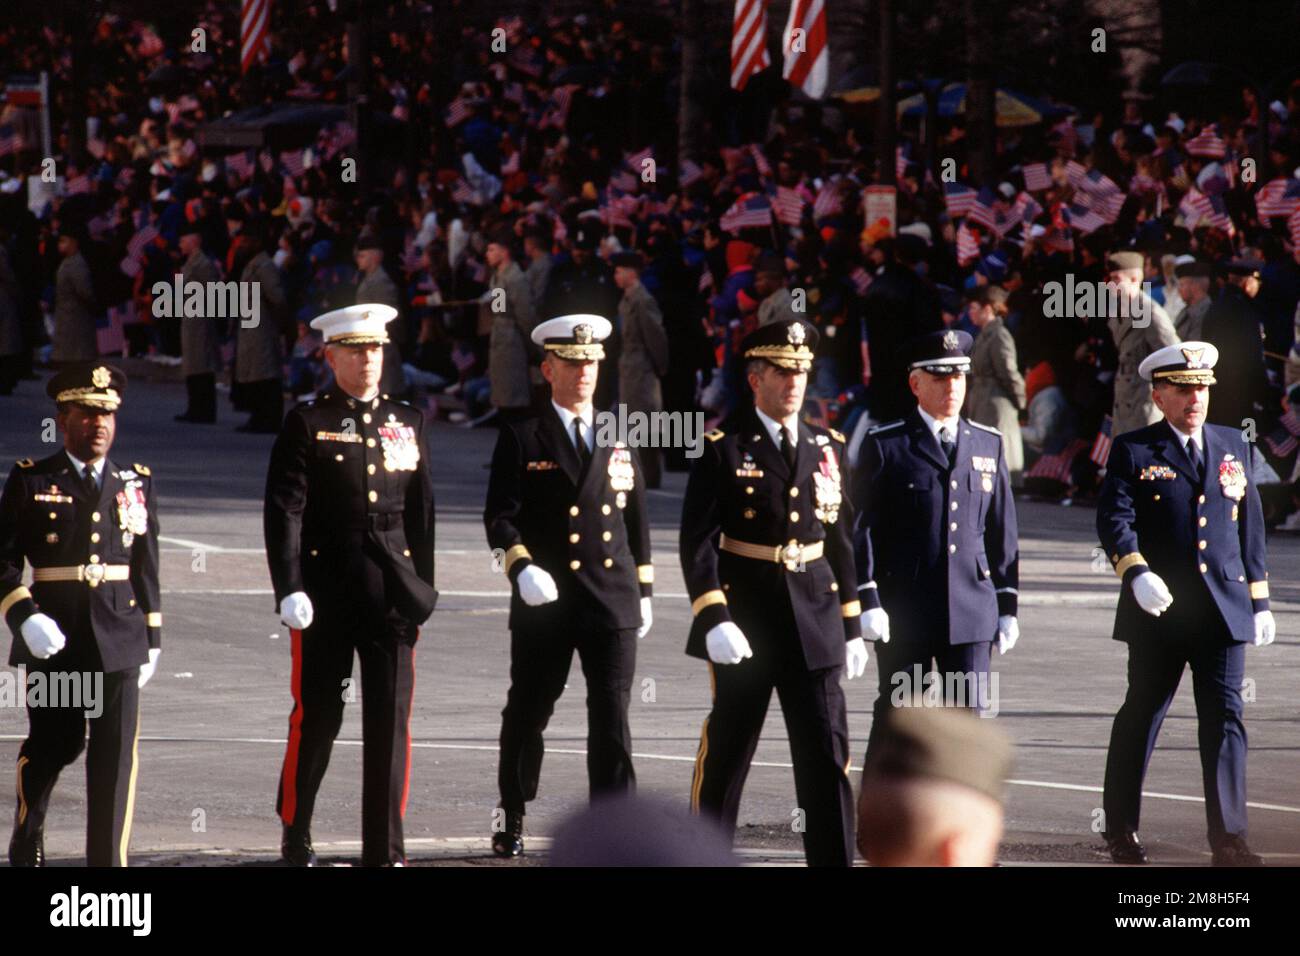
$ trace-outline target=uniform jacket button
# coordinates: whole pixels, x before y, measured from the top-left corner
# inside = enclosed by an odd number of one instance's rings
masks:
[[[98,532],[93,532],[90,537],[90,541],[93,543],[98,543],[100,539],[100,536]]]
[[[580,539],[580,535],[577,533],[571,533],[569,536],[569,543],[577,543]]]
[[[368,495],[370,502],[376,502],[378,498],[377,491],[371,490]]]
[[[368,447],[375,447],[376,443],[375,438],[368,438],[366,443]]]
[[[796,487],[791,487],[788,494],[792,497],[798,497],[799,493],[799,489]]]
[[[375,474],[376,467],[373,463],[369,464],[367,468],[368,474],[372,475]]]
[[[579,515],[579,508],[575,505],[570,507],[569,512],[570,516],[575,517]]]
[[[575,571],[579,569],[581,565],[580,561],[575,559],[571,561],[569,565],[571,570]]]
[[[101,520],[101,516],[100,512],[96,511],[92,513],[92,521],[97,522]],[[55,516],[52,512],[51,517]]]
[[[949,553],[954,554],[957,550],[957,546],[954,544],[949,544]]]
[[[1201,573],[1206,573],[1208,570],[1208,566],[1204,563],[1199,564],[1199,569]]]
[[[791,511],[790,516],[790,522],[798,522],[799,518],[799,513]]]
[[[612,532],[607,530],[602,533],[602,540],[609,542],[612,538]]]
[[[604,504],[601,509],[603,515],[609,515],[611,512],[611,508],[608,504]]]
[[[614,563],[612,558],[604,558],[604,567],[608,568],[612,567]]]

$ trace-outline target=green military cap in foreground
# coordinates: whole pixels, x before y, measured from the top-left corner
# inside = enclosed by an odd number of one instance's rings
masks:
[[[962,709],[937,707],[899,707],[888,709],[879,719],[884,723],[873,732],[873,746],[864,760],[864,780],[872,777],[899,780],[938,780],[969,787],[1001,803],[1006,779],[1012,763],[1012,747],[1007,736],[990,722]]]

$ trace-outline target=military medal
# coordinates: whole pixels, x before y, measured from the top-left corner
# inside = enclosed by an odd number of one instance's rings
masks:
[[[413,428],[395,423],[378,426],[384,457],[384,466],[387,471],[410,471],[416,469],[419,458],[419,449]]]
[[[148,515],[140,481],[128,481],[123,491],[117,493],[116,498],[119,527],[132,536],[146,534]]]
[[[1219,466],[1219,480],[1224,496],[1239,501],[1244,497],[1247,483],[1247,479],[1241,462],[1229,456]]]
[[[815,498],[814,515],[825,524],[832,524],[837,520],[841,497],[841,482],[838,464],[833,451],[829,446],[823,446],[823,459],[819,464],[819,470],[813,473]]]
[[[611,451],[608,467],[608,473],[610,481],[610,487],[621,494],[634,489],[634,471],[631,458],[630,450],[620,444]],[[623,503],[618,505],[623,508]]]

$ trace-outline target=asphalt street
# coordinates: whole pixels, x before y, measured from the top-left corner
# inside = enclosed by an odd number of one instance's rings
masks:
[[[273,807],[289,712],[289,635],[276,616],[261,536],[262,492],[271,437],[235,434],[238,418],[225,402],[215,427],[174,424],[184,400],[181,385],[135,379],[128,388],[112,458],[149,465],[160,493],[164,647],[157,675],[145,691],[132,850],[135,865],[263,863],[277,857],[280,828]],[[1017,746],[1001,859],[1008,864],[1099,863],[1101,784],[1110,725],[1125,690],[1125,647],[1109,639],[1119,584],[1097,546],[1093,509],[1021,501],[1021,643],[996,661],[999,721]],[[414,863],[495,864],[487,847],[496,795],[497,737],[508,677],[507,585],[486,546],[481,517],[493,431],[438,424],[429,433],[438,517],[437,582],[442,595],[435,619],[419,640],[413,721],[413,769],[406,822],[409,852]],[[690,614],[677,556],[677,530],[685,474],[667,473],[664,488],[651,493],[656,588],[654,628],[639,646],[631,715],[639,788],[686,804],[700,727],[710,700],[706,666],[683,654]],[[1272,864],[1300,864],[1300,539],[1278,535],[1270,539],[1271,588],[1280,637],[1272,647],[1247,651],[1250,844]],[[1163,729],[1146,784],[1142,833],[1155,863],[1193,865],[1209,863],[1190,676],[1185,678]],[[751,862],[790,863],[802,860],[787,735],[774,700],[745,793],[737,846]],[[576,664],[548,732],[540,795],[527,816],[526,840],[538,851],[561,820],[586,800],[584,687]],[[350,705],[318,802],[312,833],[323,858],[347,863],[360,853],[360,703]],[[40,383],[29,381],[0,403],[0,469],[7,473],[16,458],[51,455],[51,408]],[[53,864],[79,862],[84,851],[84,763],[62,774],[45,830]],[[865,678],[846,683],[855,769],[867,739],[876,678],[874,653]],[[0,708],[0,761],[12,767],[28,721],[20,706]]]

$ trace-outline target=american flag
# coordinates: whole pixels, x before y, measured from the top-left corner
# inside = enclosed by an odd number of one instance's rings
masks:
[[[759,193],[749,193],[739,197],[736,201],[721,217],[720,225],[723,230],[733,232],[752,227],[767,227],[770,223],[772,210],[767,196]]]
[[[859,265],[849,274],[849,278],[853,285],[859,296],[864,296],[873,281],[873,277],[863,266]]]
[[[132,259],[138,259],[143,253],[146,246],[158,237],[159,232],[153,225],[147,225],[137,231],[127,243],[127,256]]]
[[[249,178],[253,173],[253,161],[248,157],[246,152],[239,152],[226,156],[224,162],[227,170],[233,172],[242,179]]]
[[[577,84],[565,84],[554,90],[538,124],[539,129],[543,129],[549,126],[562,131],[567,124],[568,115],[572,104],[573,96],[581,87]]]
[[[773,170],[768,160],[760,146],[756,143],[751,143],[746,148],[754,161],[756,169],[760,176],[768,178],[773,177]]]
[[[705,294],[712,290],[714,284],[712,274],[708,267],[704,266],[701,270],[697,286],[697,293]]]
[[[997,226],[997,218],[994,206],[996,202],[996,196],[990,188],[984,187],[977,194],[966,214],[968,223],[983,226],[991,230]]]
[[[823,185],[816,196],[813,211],[814,219],[819,220],[840,213],[843,208],[843,203],[840,193],[840,185],[843,178],[837,174],[829,178]]]
[[[645,160],[653,160],[653,149],[650,145],[637,152],[629,154],[625,154],[624,161],[624,165],[633,175],[639,179],[643,171]]]
[[[796,190],[783,186],[777,186],[772,204],[777,220],[785,225],[796,226],[800,224],[806,202]]]
[[[22,147],[23,143],[21,135],[17,131],[11,124],[0,125],[0,156],[18,152]]]
[[[92,136],[87,139],[86,146],[88,152],[97,159],[102,159],[106,150],[106,144],[102,139]]]
[[[269,28],[271,0],[242,0],[241,37],[241,73],[247,73],[256,61],[260,60],[264,61],[269,55],[271,47]]]
[[[1025,165],[1022,169],[1022,173],[1026,190],[1033,192],[1046,190],[1052,188],[1052,180],[1045,163],[1033,163]]]
[[[1222,159],[1226,154],[1226,143],[1218,136],[1216,124],[1207,124],[1198,134],[1186,143],[1185,149],[1189,155],[1205,158]]]
[[[464,121],[471,115],[471,108],[463,98],[457,97],[448,106],[444,114],[444,126],[452,128]]]
[[[611,227],[629,227],[633,225],[632,218],[637,212],[639,205],[639,199],[612,185],[603,191],[599,205],[601,221]]]
[[[971,229],[964,220],[959,226],[956,235],[956,255],[959,266],[964,267],[980,257],[980,244],[977,230]]]
[[[1096,211],[1086,206],[1079,204],[1074,204],[1068,207],[1069,225],[1085,236],[1106,224],[1105,219]]]
[[[1257,193],[1255,199],[1257,214],[1261,219],[1270,217],[1287,218],[1300,207],[1300,179],[1288,177],[1278,177],[1265,184]]]
[[[637,189],[639,179],[630,172],[624,169],[613,171],[609,179],[610,186],[623,192],[631,192]]]
[[[976,202],[978,194],[974,188],[958,183],[944,183],[944,200],[949,215],[954,218],[967,215]]]
[[[1211,162],[1204,167],[1197,176],[1196,184],[1198,189],[1208,196],[1215,196],[1227,191],[1231,186],[1228,175],[1223,165],[1217,162]]]
[[[810,98],[819,98],[824,95],[827,83],[828,65],[827,28],[824,0],[792,0],[788,19],[782,38],[784,57],[783,77],[794,87],[800,89]],[[795,49],[794,30],[801,30],[799,49]]]
[[[514,150],[501,164],[501,172],[502,176],[510,176],[520,171],[521,154],[518,150]]]
[[[731,44],[731,62],[730,85],[737,90],[743,90],[751,76],[770,65],[766,44],[767,24],[766,0],[735,0]]]
[[[1074,459],[1082,450],[1088,447],[1087,442],[1081,439],[1074,439],[1067,447],[1057,454],[1040,456],[1034,464],[1025,474],[1025,478],[1046,478],[1068,485],[1072,484],[1071,472]]]
[[[1077,184],[1077,188],[1095,198],[1103,198],[1122,193],[1120,187],[1109,177],[1097,169],[1087,170],[1081,181]]]
[[[544,59],[540,52],[528,44],[521,44],[516,47],[511,59],[511,66],[528,76],[535,79],[541,76],[544,69]]]
[[[1043,213],[1043,208],[1027,191],[1021,191],[1016,198],[1011,211],[1013,222],[1030,223]]]
[[[289,175],[293,177],[297,177],[303,175],[305,168],[303,150],[288,150],[280,152],[280,159]]]
[[[903,146],[897,146],[895,153],[895,180],[900,182],[903,178],[910,161],[905,154]]]
[[[1291,240],[1293,247],[1300,248],[1300,209],[1297,209],[1288,219],[1288,227]]]
[[[1113,442],[1112,433],[1113,422],[1111,415],[1106,415],[1099,431],[1093,443],[1089,456],[1090,460],[1101,468],[1106,466]]]
[[[1117,192],[1104,196],[1080,191],[1075,196],[1076,204],[1097,214],[1104,224],[1112,224],[1117,220],[1122,210],[1127,197],[1121,192]]]
[[[1230,235],[1235,234],[1235,227],[1227,212],[1226,206],[1221,196],[1207,196],[1194,188],[1189,191],[1180,204],[1179,211],[1183,216],[1188,228],[1193,230],[1203,220],[1211,227],[1222,230]]]
[[[701,167],[693,161],[688,159],[683,162],[681,168],[678,178],[678,183],[681,188],[688,187],[699,179],[703,174]]]
[[[1297,419],[1295,408],[1289,408],[1285,414],[1279,419],[1279,426],[1264,439],[1274,455],[1280,457],[1286,457],[1300,447],[1300,419]]]
[[[1078,189],[1087,177],[1088,171],[1086,167],[1074,160],[1070,160],[1066,166],[1066,173],[1068,181],[1074,188]]]
[[[451,197],[454,202],[464,204],[478,204],[478,196],[466,180],[462,177],[458,177],[452,186],[451,193]]]
[[[1138,195],[1157,193],[1163,189],[1162,183],[1157,179],[1145,173],[1134,173],[1129,184],[1129,194]]]

